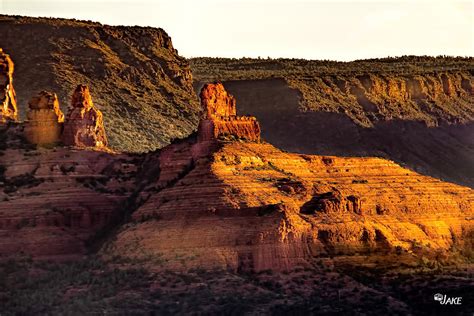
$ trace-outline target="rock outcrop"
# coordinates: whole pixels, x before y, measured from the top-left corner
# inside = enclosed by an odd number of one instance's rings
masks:
[[[77,258],[87,254],[92,239],[112,224],[118,222],[124,214],[122,208],[134,190],[138,163],[136,156],[115,154],[91,150],[75,150],[65,147],[56,147],[52,149],[22,149],[15,140],[11,142],[6,149],[0,148],[1,161],[0,170],[0,257],[26,254],[36,258],[47,258],[55,260]]]
[[[64,115],[60,109],[58,99],[56,94],[48,91],[41,91],[38,95],[32,98],[29,102],[29,110],[27,113],[27,120],[25,123],[24,133],[26,138],[30,143],[40,145],[50,145],[58,143],[61,139],[61,135],[64,119]]]
[[[174,269],[205,268],[228,268],[234,270],[288,270],[300,264],[308,264],[319,257],[365,254],[382,255],[400,250],[408,254],[422,249],[427,253],[449,253],[454,249],[468,249],[473,241],[474,190],[421,175],[382,158],[343,158],[331,156],[313,156],[284,153],[269,144],[258,142],[220,142],[213,151],[202,151],[203,144],[193,136],[168,146],[160,151],[142,155],[105,153],[92,150],[76,150],[69,148],[35,151],[23,149],[17,141],[0,150],[2,157],[0,202],[0,255],[11,255],[20,251],[35,256],[57,258],[81,255],[90,250],[99,236],[109,233],[111,238],[100,250],[103,256],[145,259],[154,258],[161,262],[156,268]],[[131,213],[131,222],[114,231],[110,225],[116,225]]]
[[[103,250],[103,254],[109,256],[119,255],[132,258],[159,257],[170,269],[188,269],[193,267],[224,268],[239,270],[285,270],[312,260],[316,257],[373,253],[385,254],[399,249],[411,253],[420,247],[432,252],[448,252],[453,246],[461,249],[470,243],[470,233],[474,228],[472,221],[474,213],[474,191],[469,189],[415,173],[388,160],[377,158],[348,158],[302,155],[285,153],[266,143],[244,142],[226,142],[209,157],[196,157],[196,144],[188,140],[168,147],[154,158],[157,162],[149,165],[159,170],[159,176],[142,193],[143,204],[133,214],[134,225],[121,231]]]
[[[5,122],[9,120],[16,121],[18,113],[17,108],[15,91],[13,85],[13,80],[14,64],[9,55],[3,52],[2,48],[0,48],[0,112],[0,122]]]
[[[106,147],[108,143],[103,122],[102,114],[94,105],[88,87],[84,85],[78,85],[72,96],[71,106],[67,114],[62,137],[62,140],[65,145],[83,147]]]
[[[236,99],[226,91],[222,83],[205,84],[200,93],[201,103],[204,112],[204,116],[199,123],[198,132],[198,137],[200,141],[210,141],[220,139],[240,139],[250,141],[260,141],[260,127],[258,122],[255,117],[245,116],[237,116],[236,109]]]
[[[93,91],[94,103],[99,104],[107,130],[108,145],[111,149],[127,152],[147,152],[166,146],[172,139],[185,137],[195,130],[198,124],[200,109],[198,98],[192,88],[192,75],[188,60],[181,56],[173,46],[171,37],[162,29],[154,27],[126,26],[114,26],[104,25],[96,22],[65,19],[8,16],[0,14],[0,44],[18,66],[15,70],[15,87],[17,94],[19,118],[25,119],[29,99],[39,91],[44,90],[54,91],[58,96],[63,111],[66,115],[71,92],[79,84],[87,84]]]
[[[321,155],[348,156],[381,156],[393,160],[421,173],[474,188],[474,148],[472,143],[474,132],[474,72],[474,58],[428,57],[408,56],[378,60],[360,60],[352,62],[335,62],[275,59],[245,59],[241,60],[204,58],[191,60],[197,94],[204,83],[220,79],[228,92],[238,99],[238,112],[257,117],[262,130],[262,138],[279,148],[291,152]]]

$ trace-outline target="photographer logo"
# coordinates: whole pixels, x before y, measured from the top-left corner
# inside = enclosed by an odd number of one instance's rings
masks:
[[[442,305],[461,305],[462,303],[462,297],[448,297],[447,295],[443,295],[443,294],[438,293],[434,295],[434,300],[439,302]]]

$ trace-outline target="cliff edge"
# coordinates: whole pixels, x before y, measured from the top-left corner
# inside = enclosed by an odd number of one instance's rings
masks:
[[[15,62],[15,86],[17,93],[19,120],[25,120],[28,101],[34,95],[43,90],[56,92],[61,105],[69,104],[70,94],[80,83],[90,87],[99,110],[104,113],[104,125],[108,132],[110,147],[117,150],[139,152],[152,150],[168,144],[172,139],[186,136],[194,130],[198,121],[199,106],[197,98],[192,89],[192,77],[188,61],[179,55],[167,33],[163,29],[148,27],[136,27],[110,26],[88,21],[40,18],[0,15],[0,32],[2,36],[1,46]],[[63,107],[62,111],[66,113],[67,109]]]

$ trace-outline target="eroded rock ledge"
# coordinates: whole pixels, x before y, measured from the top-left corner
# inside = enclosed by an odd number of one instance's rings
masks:
[[[255,117],[247,116],[237,116],[236,111],[236,101],[234,97],[227,92],[221,83],[212,83],[204,85],[200,94],[202,107],[204,112],[204,116],[200,121],[198,129],[198,137],[200,141],[209,141],[228,138],[236,139],[241,139],[249,141],[260,141],[260,127],[258,122]]]
[[[3,189],[0,193],[0,255],[7,256],[21,252],[32,256],[53,258],[76,257],[101,246],[100,255],[136,259],[159,259],[162,265],[153,267],[179,270],[195,267],[241,270],[287,270],[301,264],[308,264],[317,256],[347,256],[375,251],[381,255],[399,250],[413,255],[420,247],[431,253],[449,253],[456,249],[468,249],[473,242],[474,190],[415,173],[388,160],[377,158],[349,158],[288,154],[260,140],[260,126],[254,117],[237,117],[235,99],[225,91],[220,83],[206,85],[201,93],[204,114],[197,134],[175,142],[159,151],[141,155],[121,154],[92,150],[76,150],[84,147],[104,148],[107,144],[101,113],[95,108],[88,88],[80,84],[74,92],[62,135],[63,143],[73,146],[37,151],[19,146],[1,147],[0,179]],[[26,132],[32,142],[55,141],[62,118],[54,94],[44,92],[30,102],[30,114]]]

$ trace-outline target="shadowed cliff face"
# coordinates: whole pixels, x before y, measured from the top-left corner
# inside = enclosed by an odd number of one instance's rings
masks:
[[[395,160],[418,172],[465,185],[474,187],[474,150],[473,97],[469,89],[472,85],[472,79],[460,79],[469,75],[465,73],[443,80],[444,76],[438,76],[440,81],[429,86],[427,82],[435,82],[432,78],[428,77],[402,83],[401,79],[392,79],[403,87],[402,91],[395,85],[382,87],[381,78],[358,81],[358,85],[350,86],[355,79],[338,82],[345,93],[331,85],[316,85],[319,80],[313,81],[313,89],[326,95],[321,101],[307,100],[299,90],[293,88],[283,79],[237,80],[224,82],[226,89],[238,99],[238,113],[256,116],[261,124],[263,138],[278,147],[289,151],[303,153],[346,156],[379,156]],[[355,112],[350,113],[325,107],[323,102],[335,102]],[[373,118],[367,127],[362,125],[351,114]],[[411,117],[404,117],[402,113],[409,113]],[[196,82],[194,87],[199,89],[200,83]],[[423,89],[416,88],[420,82]],[[445,87],[441,82],[447,82]]]
[[[104,113],[104,121],[111,147],[115,149],[127,151],[146,151],[164,146],[172,139],[188,135],[197,125],[199,108],[196,96],[192,90],[192,78],[188,63],[184,58],[180,57],[172,45],[170,37],[161,29],[145,27],[117,27],[102,25],[97,23],[71,20],[0,16],[0,31],[2,38],[0,45],[10,56],[15,64],[14,78],[21,121],[25,118],[28,100],[42,90],[52,91],[58,95],[60,106],[65,114],[75,87],[79,84],[85,84],[89,86],[98,109]]]

